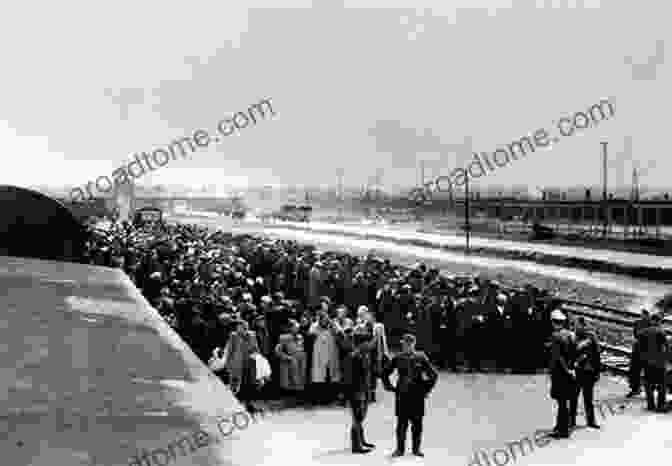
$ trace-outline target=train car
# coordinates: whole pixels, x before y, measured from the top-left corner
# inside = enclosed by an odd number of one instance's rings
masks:
[[[231,216],[233,219],[237,219],[242,220],[246,217],[246,211],[242,209],[236,209],[231,212]]]
[[[306,222],[310,221],[310,219],[312,215],[313,208],[312,207],[307,205],[302,205],[304,206],[299,206],[297,210],[297,214],[299,219],[299,221]]]
[[[297,222],[308,222],[311,218],[313,207],[306,205],[298,206],[291,204],[283,205],[278,213],[274,214],[274,217],[281,220]]]
[[[133,223],[136,226],[141,226],[153,223],[161,223],[163,219],[163,212],[161,209],[154,207],[144,207],[135,211]]]

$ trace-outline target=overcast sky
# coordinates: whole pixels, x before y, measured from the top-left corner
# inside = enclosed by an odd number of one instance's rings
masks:
[[[664,44],[671,48],[668,2],[414,0],[407,2],[381,1],[247,2],[167,1],[64,2],[15,2],[6,10],[0,36],[3,61],[0,95],[0,143],[3,155],[0,184],[82,184],[110,172],[135,152],[152,150],[199,128],[212,129],[219,120],[263,98],[271,98],[277,116],[186,159],[173,162],[151,175],[152,182],[200,185],[209,183],[254,184],[336,184],[338,167],[344,168],[346,185],[361,185],[383,168],[383,184],[410,184],[417,180],[418,159],[427,159],[427,174],[447,174],[471,155],[462,148],[467,137],[476,151],[489,152],[539,128],[552,128],[559,118],[587,108],[606,97],[616,105],[614,118],[478,180],[480,184],[573,185],[600,182],[600,141],[609,141],[610,156],[626,160],[610,164],[609,178],[612,183],[629,183],[633,163],[622,152],[626,135],[632,137],[633,156],[645,166],[655,159],[657,164],[641,181],[666,187],[672,163],[667,153],[670,96],[670,66],[664,62]]]

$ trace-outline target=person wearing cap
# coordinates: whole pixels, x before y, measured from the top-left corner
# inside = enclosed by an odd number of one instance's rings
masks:
[[[631,355],[628,378],[629,380],[630,392],[625,396],[629,398],[636,396],[641,392],[641,374],[642,370],[641,351],[641,331],[650,326],[650,312],[646,309],[642,309],[640,318],[635,321],[633,325],[634,339]]]
[[[372,375],[370,348],[370,336],[365,327],[357,327],[353,332],[352,338],[354,347],[345,357],[343,366],[344,386],[345,395],[352,412],[352,425],[350,433],[352,453],[362,454],[371,452],[376,446],[365,441],[363,424],[368,410],[370,382]]]
[[[407,326],[407,314],[416,315],[416,309],[415,300],[412,294],[410,293],[411,289],[410,285],[404,284],[400,289],[399,294],[395,295],[392,308],[388,317],[389,325],[386,324],[390,333],[391,344],[395,344],[405,331]]]
[[[550,314],[554,332],[551,337],[551,356],[549,369],[551,381],[550,397],[557,401],[557,414],[555,427],[551,436],[555,438],[570,438],[570,420],[569,403],[575,396],[576,377],[574,369],[574,358],[576,351],[576,338],[574,333],[565,327],[566,317],[560,310],[556,309]]]
[[[579,317],[576,324],[577,351],[575,365],[577,383],[575,389],[575,394],[570,403],[570,428],[576,427],[576,420],[579,396],[583,393],[584,411],[588,427],[599,429],[600,427],[595,420],[595,414],[593,402],[594,398],[594,389],[595,385],[599,379],[601,370],[600,346],[596,336],[588,327],[584,317]]]
[[[406,435],[409,423],[411,424],[412,440],[412,450],[414,455],[422,457],[421,444],[423,424],[423,419],[425,412],[425,399],[435,385],[439,375],[430,362],[426,354],[415,350],[415,335],[405,334],[401,338],[402,352],[394,357],[385,369],[382,379],[385,389],[395,393],[395,413],[397,417],[396,436],[397,447],[391,456],[396,457],[403,456],[405,452]],[[396,386],[392,385],[389,378],[396,369],[398,377]]]
[[[664,412],[666,409],[666,394],[667,390],[666,377],[666,369],[668,361],[668,344],[666,334],[662,326],[662,317],[660,313],[656,313],[651,316],[651,322],[649,326],[641,331],[640,335],[641,341],[641,351],[642,363],[644,371],[644,379],[647,403],[647,410],[651,411]]]
[[[307,295],[308,305],[312,307],[318,305],[320,301],[321,291],[323,287],[322,285],[323,279],[322,263],[318,260],[310,270],[308,274],[307,289]]]

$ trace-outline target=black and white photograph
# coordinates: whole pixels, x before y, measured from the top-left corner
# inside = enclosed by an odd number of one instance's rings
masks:
[[[0,32],[0,152],[0,459],[1,466],[538,466],[635,464],[672,455],[672,180],[672,158],[665,154],[672,76],[665,51],[672,46],[669,4],[648,0],[421,0],[388,2],[364,0],[123,1],[113,2],[8,2]]]

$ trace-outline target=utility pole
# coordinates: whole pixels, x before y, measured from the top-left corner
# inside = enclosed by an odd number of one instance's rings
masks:
[[[384,171],[383,169],[379,167],[376,171],[375,180],[376,189],[375,187],[376,197],[376,201],[380,203],[381,193],[381,188],[382,178]]]
[[[640,197],[639,178],[638,168],[636,165],[633,169],[632,180],[632,199],[633,211],[635,227],[633,227],[633,236],[639,236],[641,233],[641,226],[639,220],[639,201]]]
[[[343,201],[344,203],[343,194],[343,183],[344,169],[342,168],[337,169],[338,185],[338,200],[339,208],[338,206],[339,216],[339,221],[343,221]]]
[[[469,188],[469,173],[467,170],[465,177],[465,217],[466,239],[466,254],[470,254],[470,204],[469,199],[470,195]]]
[[[420,187],[422,187],[424,186],[425,176],[425,162],[426,161],[422,160],[420,162]]]
[[[607,181],[607,142],[601,142],[603,150],[603,210],[604,220],[603,237],[606,238],[609,224],[608,213],[608,204]]]

